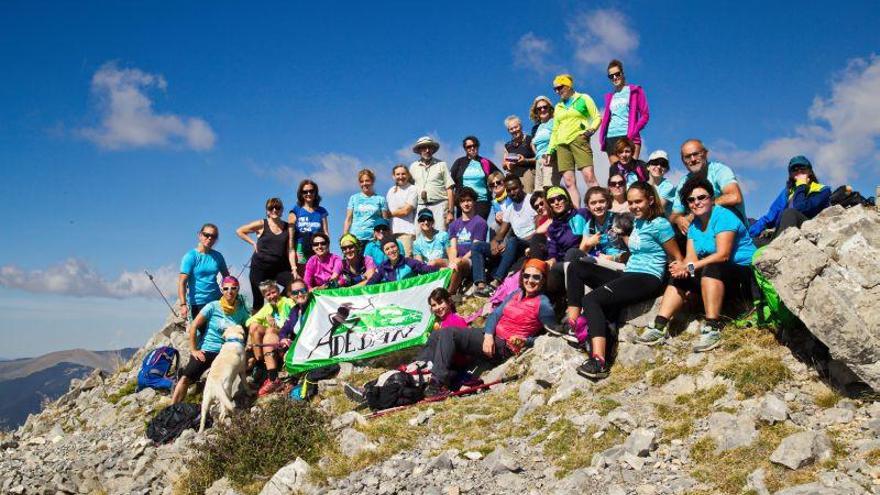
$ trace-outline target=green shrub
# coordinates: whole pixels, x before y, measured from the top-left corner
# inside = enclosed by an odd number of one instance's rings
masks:
[[[771,390],[778,384],[792,378],[792,373],[779,358],[765,355],[746,356],[740,353],[740,358],[732,360],[718,370],[718,374],[733,381],[737,390],[746,397],[752,397]]]
[[[130,381],[124,385],[119,389],[115,392],[107,397],[107,401],[113,404],[117,404],[122,398],[135,392],[137,385],[137,381]]]
[[[248,492],[256,490],[281,468],[299,457],[310,463],[317,461],[330,440],[327,431],[327,418],[323,413],[308,403],[279,398],[272,401],[252,412],[236,412],[229,423],[217,427],[215,433],[198,451],[187,474],[180,481],[177,492],[185,494],[201,494],[216,480],[225,476],[235,488]]]

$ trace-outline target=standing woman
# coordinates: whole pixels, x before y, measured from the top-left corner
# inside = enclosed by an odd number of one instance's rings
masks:
[[[535,175],[535,186],[536,190],[546,189],[554,185],[552,182],[553,166],[551,162],[552,157],[548,152],[553,126],[553,104],[547,97],[542,95],[535,98],[530,109],[529,116],[533,123],[531,144],[535,153],[536,166]]]
[[[392,171],[392,175],[395,185],[390,188],[386,196],[388,208],[391,218],[391,229],[394,236],[403,245],[406,256],[412,256],[412,247],[416,232],[415,223],[415,216],[418,199],[413,179],[407,166],[403,164],[397,164]]]
[[[219,231],[216,225],[207,222],[200,229],[198,235],[199,244],[195,248],[185,254],[181,262],[180,273],[178,281],[178,296],[180,316],[186,320],[188,313],[194,319],[205,305],[220,298],[221,291],[217,281],[217,274],[221,273],[225,277],[230,275],[223,255],[212,248],[219,239]]]
[[[590,143],[590,138],[598,129],[601,119],[594,101],[589,95],[575,92],[573,78],[568,74],[560,74],[553,81],[554,90],[560,97],[560,101],[556,104],[554,112],[554,121],[548,153],[556,153],[557,170],[561,175],[575,207],[579,205],[580,194],[577,187],[575,171],[580,169],[588,188],[598,184],[594,170],[593,154]]]
[[[451,174],[454,185],[454,191],[456,195],[463,187],[469,187],[477,193],[477,200],[475,204],[475,212],[485,220],[488,220],[491,208],[491,201],[492,197],[489,185],[489,176],[495,172],[500,172],[496,165],[486,158],[479,155],[480,141],[474,136],[468,136],[463,139],[462,145],[465,151],[466,155],[455,160],[451,170]]]
[[[640,132],[647,124],[649,120],[649,110],[647,101],[643,88],[637,85],[627,84],[622,63],[615,59],[609,63],[607,75],[615,90],[605,95],[605,107],[601,122],[600,135],[600,142],[608,157],[610,164],[614,165],[620,157],[616,151],[616,140],[623,138],[627,138],[633,142],[633,157],[638,159],[640,154],[641,146]]]
[[[315,233],[322,232],[329,235],[328,214],[327,210],[320,205],[321,199],[318,186],[315,182],[309,179],[304,179],[299,185],[297,192],[297,203],[289,212],[288,221],[290,232],[290,249],[294,254],[290,263],[297,268],[300,276],[306,262],[314,253],[311,247],[311,238]]]
[[[362,245],[372,240],[374,227],[382,219],[388,219],[389,215],[387,202],[384,196],[376,194],[374,189],[375,179],[375,173],[369,169],[363,169],[358,172],[358,179],[361,191],[353,195],[349,198],[343,232],[344,234],[351,233],[359,240]]]
[[[609,367],[606,362],[606,351],[608,336],[608,319],[615,320],[614,314],[622,307],[653,297],[661,290],[668,262],[682,263],[683,259],[675,239],[675,234],[670,223],[665,217],[654,187],[646,182],[636,182],[630,188],[627,194],[630,210],[634,217],[634,228],[629,237],[628,246],[631,254],[624,271],[596,270],[594,274],[597,287],[583,297],[581,304],[589,329],[592,356],[576,369],[579,374],[588,378],[596,379],[608,377]]]
[[[254,252],[251,259],[249,276],[254,300],[252,308],[254,312],[262,308],[264,300],[259,287],[260,282],[271,279],[275,280],[285,288],[289,287],[294,277],[295,271],[290,263],[295,262],[295,254],[289,250],[290,244],[290,233],[288,223],[280,219],[284,208],[282,201],[277,196],[266,201],[266,218],[246,224],[238,228],[236,232],[237,236],[253,246]],[[251,233],[256,233],[256,242],[250,237]]]

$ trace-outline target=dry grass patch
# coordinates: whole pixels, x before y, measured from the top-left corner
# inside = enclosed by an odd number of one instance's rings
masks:
[[[757,353],[745,349],[736,353],[716,370],[717,374],[733,381],[737,391],[746,397],[756,396],[772,390],[776,385],[792,378],[791,372],[780,358],[767,352]]]
[[[624,432],[615,427],[611,426],[598,438],[593,438],[599,430],[595,425],[590,427],[582,433],[570,420],[562,419],[550,426],[543,448],[544,455],[556,466],[560,468],[556,473],[556,478],[562,478],[572,471],[590,465],[593,455],[623,442],[626,436]]]
[[[655,403],[655,413],[663,422],[663,438],[667,440],[678,438],[687,438],[693,431],[693,424],[697,419],[707,416],[712,410],[713,403],[727,394],[727,388],[723,385],[717,385],[712,388],[678,396],[672,403]]]
[[[876,466],[880,465],[880,449],[874,449],[870,451],[865,455],[865,460],[869,465]]]
[[[650,384],[653,386],[661,386],[672,381],[679,376],[685,374],[694,375],[703,368],[693,368],[684,366],[674,363],[668,363],[654,369],[649,373],[650,379]]]
[[[721,344],[721,349],[730,352],[749,347],[763,349],[768,349],[780,346],[775,336],[770,330],[754,327],[740,329],[731,325],[725,327]]]
[[[825,389],[817,393],[814,397],[814,403],[821,408],[825,409],[833,407],[844,397],[833,389],[825,387]]]

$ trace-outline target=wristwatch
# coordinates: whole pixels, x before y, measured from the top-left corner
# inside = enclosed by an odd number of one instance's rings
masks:
[[[690,277],[694,277],[695,275],[695,266],[693,262],[689,262],[686,266]]]

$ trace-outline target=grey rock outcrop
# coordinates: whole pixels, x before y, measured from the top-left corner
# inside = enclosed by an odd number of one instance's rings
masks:
[[[797,469],[818,460],[824,460],[830,457],[832,453],[830,440],[824,432],[805,431],[791,435],[785,438],[771,455],[770,459],[772,463],[780,464],[791,469]]]
[[[830,351],[832,357],[844,363],[862,380],[876,390],[880,390],[880,313],[877,303],[880,298],[880,212],[859,206],[847,209],[836,206],[827,209],[798,229],[788,229],[768,246],[756,262],[757,269],[771,282],[785,304]]]

